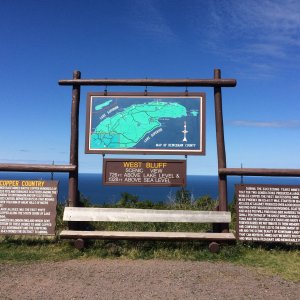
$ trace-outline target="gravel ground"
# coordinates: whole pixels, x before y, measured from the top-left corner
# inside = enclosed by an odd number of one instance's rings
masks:
[[[4,263],[0,265],[0,299],[140,299],[273,299],[300,299],[300,283],[286,281],[276,276],[267,276],[258,273],[255,269],[237,266],[227,263],[194,262],[151,260],[112,260],[90,259],[88,260],[72,260],[61,262],[50,262],[19,264]]]

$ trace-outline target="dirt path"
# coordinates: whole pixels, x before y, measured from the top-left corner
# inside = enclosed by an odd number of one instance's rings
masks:
[[[222,263],[194,262],[149,260],[109,260],[91,259],[89,260],[73,260],[62,262],[50,262],[23,264],[0,264],[0,299],[140,299],[248,299],[299,299],[300,291],[300,283],[289,282],[277,277],[266,276],[259,274],[253,269]]]

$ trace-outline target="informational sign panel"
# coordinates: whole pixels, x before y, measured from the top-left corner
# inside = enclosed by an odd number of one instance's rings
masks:
[[[146,97],[144,93],[118,94],[113,94],[105,95],[97,93],[89,93],[87,99],[86,149],[85,153],[113,153],[168,154],[186,154],[205,155],[205,93],[189,93],[188,95],[175,93],[159,93],[148,93]]]
[[[57,202],[58,186],[58,182],[56,181],[28,180],[0,180],[0,234],[5,235],[54,235],[55,233],[56,206]]]
[[[157,186],[185,186],[186,182],[186,160],[150,160],[142,159],[144,160],[122,159],[104,159],[103,166],[103,185],[114,185]]]
[[[260,185],[248,184],[246,185],[236,185],[237,207],[237,239],[244,241],[281,242],[293,242],[300,243],[300,186],[272,185]]]

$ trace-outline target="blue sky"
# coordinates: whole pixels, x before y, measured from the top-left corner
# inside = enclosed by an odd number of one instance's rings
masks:
[[[227,167],[253,167],[276,168],[300,168],[300,103],[299,98],[300,76],[300,2],[296,0],[279,1],[255,0],[236,1],[172,0],[97,0],[34,1],[0,0],[0,70],[1,93],[0,128],[1,141],[0,154],[0,163],[51,163],[64,164],[69,162],[71,88],[58,86],[58,79],[71,79],[73,70],[81,70],[83,78],[212,78],[214,68],[221,68],[223,78],[236,78],[237,88],[223,88],[223,108],[227,162]],[[207,92],[207,155],[199,157],[188,156],[188,174],[217,174],[217,166],[213,97],[213,90],[209,88],[194,88],[189,91]],[[81,94],[80,133],[80,172],[102,172],[102,155],[84,154],[85,114],[86,93],[90,91],[103,91],[103,87],[84,87]],[[144,87],[109,87],[109,91],[143,91]],[[163,88],[164,91],[184,91],[184,88]],[[149,87],[149,91],[159,90]]]

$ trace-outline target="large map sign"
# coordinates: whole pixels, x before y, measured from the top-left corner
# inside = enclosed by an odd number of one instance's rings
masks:
[[[89,93],[87,100],[86,150],[86,153],[128,153],[151,154],[186,154],[205,155],[205,93],[189,93],[188,95],[175,93],[161,94],[150,93],[146,96],[140,93],[130,94],[113,94],[105,95],[97,93]]]

